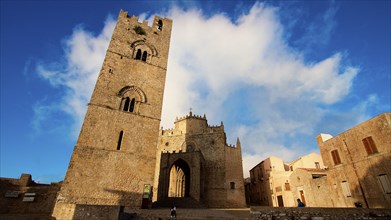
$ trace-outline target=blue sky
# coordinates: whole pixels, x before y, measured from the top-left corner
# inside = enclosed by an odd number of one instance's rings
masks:
[[[127,11],[143,20],[150,20],[156,14],[174,19],[161,125],[165,128],[172,128],[175,117],[187,114],[191,106],[194,114],[206,114],[210,125],[219,125],[223,120],[227,134],[228,143],[233,144],[238,136],[243,146],[244,175],[248,177],[248,170],[265,158],[274,155],[289,161],[311,152],[319,152],[315,139],[320,132],[335,135],[383,112],[390,112],[390,50],[390,1],[151,1],[1,1],[1,134],[0,177],[18,177],[22,173],[31,173],[37,182],[59,181],[63,179],[77,138],[87,105],[120,9]]]

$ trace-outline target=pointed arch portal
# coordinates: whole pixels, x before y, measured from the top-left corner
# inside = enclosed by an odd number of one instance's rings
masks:
[[[189,166],[184,160],[180,159],[178,159],[171,167],[170,171],[169,184],[168,197],[189,197],[190,185],[190,170]]]
[[[165,152],[161,152],[159,179],[157,186],[157,202],[164,204],[168,203],[172,204],[171,198],[175,200],[186,199],[191,198],[198,202],[202,201],[202,195],[204,192],[204,176],[203,165],[205,161],[201,152],[199,151],[195,151],[191,152],[179,152],[175,153]]]

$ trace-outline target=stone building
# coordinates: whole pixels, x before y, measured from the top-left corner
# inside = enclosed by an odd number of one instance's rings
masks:
[[[155,187],[158,201],[174,201],[169,198],[178,198],[189,197],[195,200],[198,204],[209,207],[245,207],[245,202],[241,148],[239,138],[235,146],[226,143],[226,136],[223,123],[219,126],[209,126],[205,117],[194,115],[190,111],[190,114],[175,120],[175,129],[161,130],[160,129],[156,156]]]
[[[291,190],[295,200],[299,198],[308,207],[334,207],[333,203],[332,198],[335,197],[335,193],[327,184],[327,169],[309,168],[300,168],[293,171],[289,178],[291,185]],[[297,204],[295,202],[295,207]]]
[[[334,137],[328,134],[321,134],[317,136],[321,157],[318,164],[314,161],[308,163],[298,160],[282,166],[282,160],[272,157],[260,163],[250,171],[251,183],[248,188],[251,202],[263,205],[272,206],[282,205],[287,206],[296,206],[295,199],[299,198],[310,207],[357,207],[382,208],[391,208],[391,185],[390,181],[391,171],[391,113],[384,113],[360,124]],[[289,189],[282,184],[290,182]],[[324,167],[320,161],[324,161]],[[308,164],[314,166],[308,168]],[[293,204],[291,199],[292,194]]]
[[[390,182],[391,174],[391,113],[383,113],[348,130],[334,137],[327,134],[321,134],[317,136],[318,145],[325,164],[328,168],[327,175],[327,186],[331,187],[328,191],[337,193],[331,198],[335,207],[354,207],[357,202],[361,203],[363,207],[376,208],[391,208],[391,186]]]
[[[59,219],[71,219],[87,205],[103,205],[140,207],[144,200],[147,204],[151,196],[151,189],[154,181],[156,158],[156,149],[161,118],[162,104],[165,82],[172,23],[171,19],[155,17],[152,26],[148,26],[148,22],[138,23],[138,17],[128,16],[128,13],[121,10],[97,80],[77,142],[74,148],[70,163],[52,215]],[[98,207],[95,211],[103,210]]]
[[[92,213],[103,218],[111,218],[123,210],[123,206],[149,208],[152,202],[173,198],[189,198],[197,204],[216,207],[245,207],[240,140],[235,147],[226,145],[224,126],[209,127],[205,118],[191,115],[176,121],[176,129],[159,131],[168,58],[172,21],[166,18],[155,17],[152,26],[148,26],[148,22],[139,23],[137,17],[131,16],[121,10],[101,70],[99,74],[73,154],[53,211],[53,216],[59,219],[86,218]]]
[[[250,177],[251,183],[248,188],[251,192],[248,192],[250,204],[277,207],[293,207],[297,205],[296,200],[298,197],[305,201],[304,190],[299,188],[299,191],[294,191],[292,185],[290,177],[295,171],[304,168],[315,169],[321,171],[324,167],[322,159],[320,155],[315,153],[311,153],[289,163],[285,163],[282,159],[274,156],[267,158],[250,170]]]
[[[22,174],[19,179],[9,178],[0,178],[0,219],[15,219],[19,216],[29,217],[31,219],[43,219],[51,215],[56,199],[57,193],[60,189],[61,183],[41,184],[33,181],[30,174]]]

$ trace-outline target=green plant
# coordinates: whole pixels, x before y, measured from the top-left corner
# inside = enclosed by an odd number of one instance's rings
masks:
[[[146,35],[146,34],[145,30],[141,27],[139,26],[135,26],[133,29],[137,34],[142,35]]]

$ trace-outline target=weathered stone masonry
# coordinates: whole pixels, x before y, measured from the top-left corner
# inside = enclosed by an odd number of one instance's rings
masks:
[[[53,215],[61,219],[71,219],[78,205],[116,205],[140,207],[141,203],[144,183],[153,185],[156,157],[156,147],[161,116],[162,102],[165,82],[172,21],[166,18],[155,17],[151,28],[147,22],[139,23],[137,17],[129,17],[127,12],[121,11],[115,28],[94,90],[92,95],[78,140],[74,149],[65,179],[57,200]]]
[[[235,146],[226,143],[226,136],[223,123],[219,126],[209,126],[205,115],[201,116],[193,115],[191,111],[190,114],[175,121],[175,128],[160,131],[156,156],[157,160],[155,176],[155,195],[157,195],[157,200],[164,200],[170,197],[184,197],[189,196],[208,207],[245,207],[244,187],[241,148],[239,138]]]

